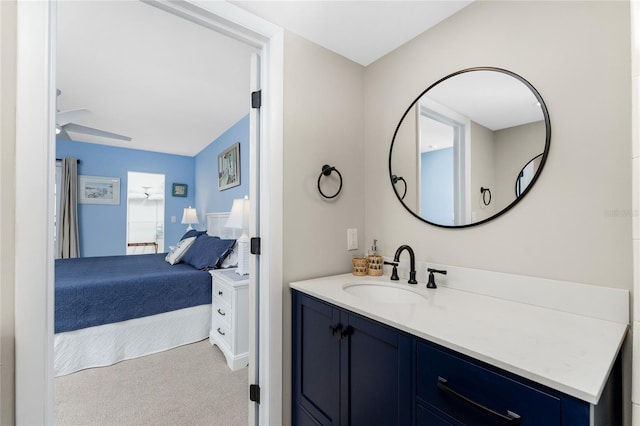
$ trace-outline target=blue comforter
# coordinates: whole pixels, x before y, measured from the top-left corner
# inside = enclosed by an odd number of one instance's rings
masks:
[[[197,270],[186,264],[169,265],[164,259],[165,254],[77,258],[71,259],[60,259],[55,261],[55,333],[64,332],[158,314],[194,306],[211,303],[211,275],[205,271]]]

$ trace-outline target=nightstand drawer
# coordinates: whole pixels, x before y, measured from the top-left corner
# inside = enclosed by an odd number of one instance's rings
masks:
[[[219,299],[225,303],[229,306],[232,306],[232,297],[233,291],[232,287],[224,283],[220,280],[215,281],[215,287],[214,291],[213,300]]]
[[[232,347],[231,345],[232,333],[230,328],[223,323],[215,324],[215,328],[212,331],[222,342],[226,347],[227,351]]]
[[[219,299],[214,299],[213,306],[213,323],[218,324],[223,323],[230,331],[232,328],[232,323],[233,311],[231,307]]]

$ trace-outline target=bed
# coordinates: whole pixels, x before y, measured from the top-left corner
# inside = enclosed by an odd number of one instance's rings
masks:
[[[54,376],[66,375],[83,369],[111,365],[120,361],[159,352],[207,338],[211,324],[211,276],[208,271],[196,269],[197,262],[169,264],[165,259],[166,254],[143,254],[145,255],[117,256],[55,260],[55,305]],[[207,234],[220,236],[221,241],[235,240],[234,230],[223,228],[229,213],[213,213],[207,215]],[[233,255],[217,267],[232,266]],[[194,239],[199,243],[205,240],[205,235]]]

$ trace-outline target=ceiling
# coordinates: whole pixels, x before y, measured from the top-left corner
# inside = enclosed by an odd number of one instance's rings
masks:
[[[194,156],[249,112],[249,77],[250,56],[256,49],[139,1],[58,1],[56,85],[62,92],[57,99],[57,110],[89,109],[93,114],[74,123],[132,137],[129,142],[69,132],[73,140],[190,156]],[[471,1],[232,1],[235,5],[365,66],[371,63],[466,6]]]

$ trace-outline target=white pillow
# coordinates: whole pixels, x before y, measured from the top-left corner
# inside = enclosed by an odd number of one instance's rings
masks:
[[[233,248],[230,254],[226,257],[221,266],[221,268],[232,268],[237,266],[238,262],[237,243],[235,243]]]
[[[196,237],[190,237],[179,241],[177,245],[171,249],[169,253],[166,255],[165,259],[169,264],[174,265],[180,262],[186,252],[193,242],[195,241]]]

